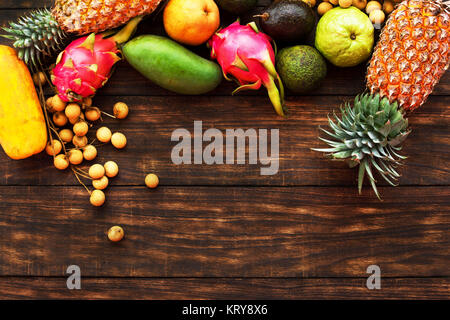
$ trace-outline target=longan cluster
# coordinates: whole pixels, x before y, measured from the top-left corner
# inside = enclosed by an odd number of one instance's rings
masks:
[[[75,175],[81,184],[87,189],[90,194],[90,201],[92,205],[97,206],[103,205],[106,199],[103,190],[109,185],[109,178],[113,178],[118,174],[119,168],[117,164],[113,161],[108,161],[104,165],[96,164],[90,166],[88,172],[79,167],[84,161],[93,161],[98,155],[97,147],[110,142],[115,148],[120,149],[125,148],[127,141],[125,135],[119,132],[112,133],[110,129],[104,126],[99,128],[96,132],[96,140],[94,138],[90,143],[87,136],[90,130],[97,122],[102,121],[102,114],[118,119],[122,119],[126,118],[129,112],[128,106],[122,102],[116,103],[113,108],[113,115],[103,112],[97,107],[92,106],[92,98],[86,98],[80,103],[65,103],[58,95],[54,95],[46,100],[46,110],[50,113],[49,118],[51,132],[52,136],[46,148],[46,153],[54,157],[54,166],[60,170],[65,170],[70,166]],[[92,192],[87,188],[80,178],[88,179],[92,181],[92,185],[94,189]],[[97,140],[102,144],[96,145],[94,143]],[[39,76],[36,76],[36,81],[40,81]]]
[[[353,6],[361,10],[366,12],[369,16],[369,18],[373,24],[382,24],[385,20],[386,15],[390,14],[394,9],[394,4],[392,0],[377,1],[357,0],[324,0],[318,5],[317,10],[318,14],[322,16],[323,15],[334,7],[338,6],[342,8],[347,8]],[[315,0],[302,0],[314,7],[316,3]]]

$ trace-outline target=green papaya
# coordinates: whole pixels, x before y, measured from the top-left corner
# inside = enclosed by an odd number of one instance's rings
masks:
[[[220,66],[212,61],[203,58],[190,51],[176,42],[165,37],[153,35],[142,35],[126,43],[122,48],[125,59],[137,70],[144,76],[160,86],[166,89],[180,94],[193,95],[203,94],[216,88],[220,83],[222,79],[222,74]]]

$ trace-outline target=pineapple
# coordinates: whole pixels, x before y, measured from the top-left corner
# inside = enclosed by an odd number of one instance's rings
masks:
[[[358,186],[360,194],[366,173],[378,198],[380,198],[376,185],[375,171],[391,185],[396,185],[399,175],[396,168],[405,157],[399,154],[403,142],[409,134],[408,123],[403,112],[414,110],[423,104],[449,66],[450,24],[450,15],[448,6],[439,0],[405,0],[391,14],[383,30],[369,66],[367,74],[367,86],[370,93],[355,99],[353,108],[347,103],[341,110],[341,117],[335,116],[335,120],[329,119],[330,131],[322,129],[330,139],[321,139],[332,148],[313,150],[327,153],[332,159],[345,160],[353,167],[359,165]]]
[[[7,33],[2,36],[15,41],[14,46],[18,51],[19,56],[32,70],[42,70],[42,58],[58,51],[67,34],[81,35],[91,33],[98,33],[122,25],[135,16],[149,14],[155,10],[162,0],[56,0],[53,10],[41,9],[30,12],[27,16],[22,17],[16,22],[10,22],[8,27],[2,29]]]
[[[440,1],[414,0],[408,0],[401,3],[391,15],[383,30],[367,72],[367,86],[372,94],[379,92],[383,97],[387,97],[391,102],[396,101],[406,110],[414,110],[423,104],[449,66],[450,56],[450,19],[449,8]]]

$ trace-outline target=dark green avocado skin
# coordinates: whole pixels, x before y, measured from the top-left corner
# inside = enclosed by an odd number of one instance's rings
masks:
[[[286,42],[293,42],[305,39],[313,29],[315,24],[315,17],[311,7],[307,4],[300,0],[281,0],[273,3],[264,10],[260,17],[260,24],[264,32],[271,36],[275,40]]]

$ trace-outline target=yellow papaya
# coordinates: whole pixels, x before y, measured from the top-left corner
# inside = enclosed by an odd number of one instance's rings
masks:
[[[24,159],[40,152],[45,148],[47,141],[47,136],[46,123],[37,93],[30,73],[23,61],[19,59],[15,50],[9,46],[0,45],[0,143],[3,149],[8,156],[13,159]]]

